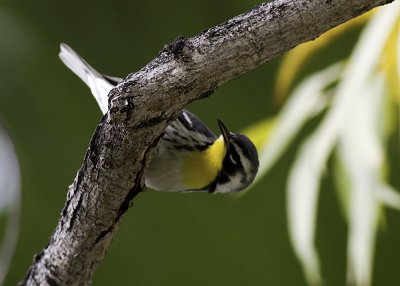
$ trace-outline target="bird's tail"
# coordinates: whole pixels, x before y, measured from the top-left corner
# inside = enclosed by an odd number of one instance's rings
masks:
[[[81,57],[70,47],[66,44],[62,43],[60,46],[60,51],[59,56],[63,63],[85,83],[89,87],[99,106],[103,113],[106,113],[108,109],[108,94],[111,90],[121,79],[113,77],[106,76],[98,72]]]
[[[97,77],[101,78],[103,76],[98,72],[81,57],[70,47],[64,43],[60,43],[60,50],[59,57],[66,66],[73,72],[83,81],[84,81],[86,85],[90,87],[90,83],[89,78],[93,77]]]

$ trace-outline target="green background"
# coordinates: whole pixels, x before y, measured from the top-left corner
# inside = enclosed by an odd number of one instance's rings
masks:
[[[10,131],[21,161],[23,184],[21,236],[5,285],[14,285],[22,279],[34,255],[44,247],[56,224],[65,200],[67,188],[72,181],[82,161],[92,134],[101,116],[100,111],[86,86],[63,65],[57,56],[60,42],[68,43],[98,70],[107,74],[122,77],[141,68],[158,54],[165,44],[172,42],[178,35],[191,36],[252,8],[257,1],[204,0],[200,1],[33,1],[3,0],[0,6],[0,119]],[[226,195],[162,193],[147,190],[134,200],[134,205],[127,213],[104,260],[95,273],[93,285],[305,285],[301,270],[289,243],[285,209],[285,180],[298,144],[294,144],[268,175],[242,198]],[[279,108],[271,95],[276,71],[281,59],[276,59],[236,80],[229,82],[220,88],[209,98],[194,103],[187,108],[195,113],[213,130],[217,131],[216,118],[221,118],[231,130],[239,130],[260,119],[276,114]],[[322,184],[318,214],[317,246],[321,256],[323,274],[328,285],[343,285],[345,280],[346,260],[346,226],[333,190],[332,176],[328,173]],[[379,232],[374,270],[374,285],[399,285],[400,248],[399,244],[400,224],[398,214],[388,210],[386,227]],[[348,34],[318,56],[316,60],[303,70],[308,71],[349,53],[354,34]]]

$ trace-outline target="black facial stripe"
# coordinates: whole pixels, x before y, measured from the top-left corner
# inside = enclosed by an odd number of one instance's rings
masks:
[[[242,152],[244,156],[248,158],[252,156],[251,155],[249,151],[249,148],[243,144],[240,144],[244,142],[236,141],[235,141],[235,147],[237,147]],[[235,149],[235,153],[238,154],[238,153],[235,148],[232,149]]]
[[[244,156],[244,157],[248,159],[252,166],[255,170],[258,170],[259,163],[258,158],[258,154],[256,149],[253,143],[245,136],[241,134],[235,134],[234,138],[235,146],[236,146],[240,149]]]
[[[223,162],[223,169],[226,170],[227,170],[228,174],[232,175],[236,173],[237,172],[243,172],[244,170],[244,168],[240,158],[240,156],[235,149],[236,148],[230,148],[228,153],[226,155]],[[231,156],[234,161],[233,163],[231,159],[230,158]]]
[[[235,148],[230,148],[230,150],[229,155],[233,157],[232,158],[238,163],[241,163],[240,155],[238,153]]]
[[[226,154],[224,159],[223,161],[223,165],[221,170],[217,177],[216,182],[221,185],[226,183],[230,181],[230,177],[236,176],[234,175],[238,173],[243,173],[243,167],[241,163],[240,162],[240,157],[238,153],[234,150],[232,149],[230,152]],[[232,162],[230,158],[228,157],[232,156],[237,163]]]
[[[225,173],[232,176],[233,175],[237,172],[238,172],[238,166],[240,166],[233,163],[227,158],[223,161],[223,165],[222,168]]]
[[[229,177],[226,173],[222,172],[222,174],[221,172],[217,178],[216,182],[220,184],[224,184],[228,182],[229,182],[230,178]]]
[[[215,192],[218,182],[217,180],[213,180],[215,181],[212,183],[207,187],[204,189],[208,189],[208,192],[211,193]]]

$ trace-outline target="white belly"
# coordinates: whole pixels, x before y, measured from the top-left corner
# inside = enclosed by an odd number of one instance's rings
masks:
[[[169,191],[173,192],[182,191],[186,190],[187,188],[183,183],[183,170],[184,152],[171,152],[165,148],[159,145],[158,152],[159,153],[154,156],[145,172],[145,182],[146,186],[155,190],[160,191]]]

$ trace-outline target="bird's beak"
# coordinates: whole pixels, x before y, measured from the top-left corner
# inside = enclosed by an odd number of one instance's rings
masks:
[[[229,148],[229,139],[231,135],[230,131],[227,128],[222,121],[218,119],[217,121],[219,126],[219,128],[224,139],[225,143],[225,144],[227,147],[228,150]]]

